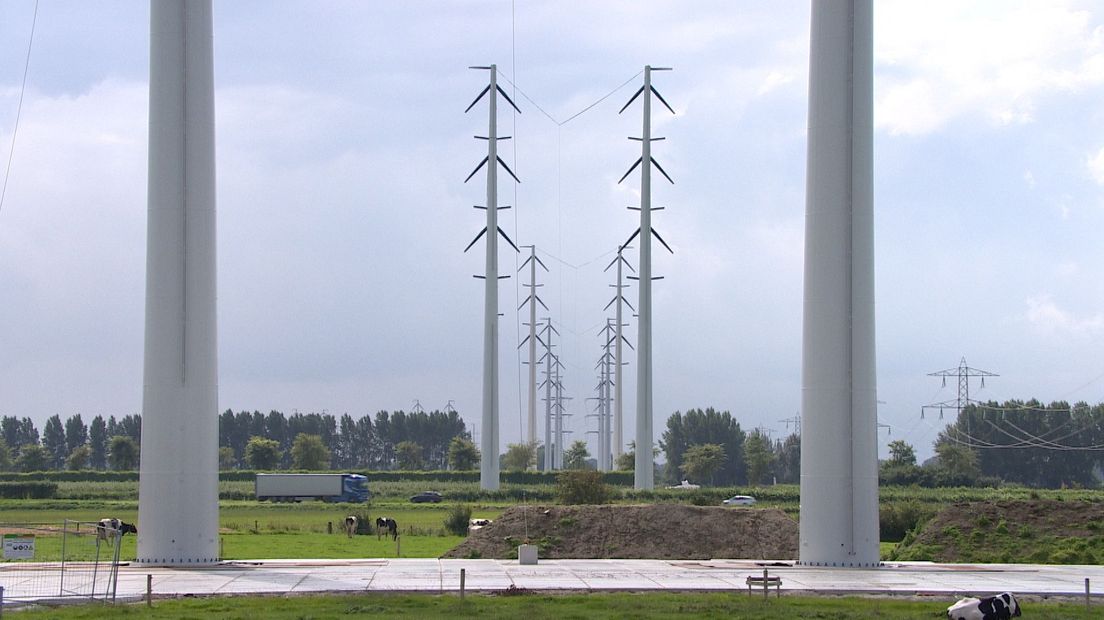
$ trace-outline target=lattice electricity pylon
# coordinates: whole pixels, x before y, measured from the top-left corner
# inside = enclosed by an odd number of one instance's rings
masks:
[[[447,402],[444,408],[444,413],[456,413],[457,411],[454,405],[454,400],[450,399]]]
[[[618,246],[617,255],[605,269],[607,271],[616,265],[616,284],[609,285],[615,289],[615,295],[603,310],[608,310],[611,305],[615,305],[615,320],[614,352],[616,361],[614,367],[614,409],[612,423],[613,459],[617,460],[621,456],[624,445],[623,432],[623,414],[622,369],[627,363],[624,359],[622,349],[622,343],[627,344],[631,350],[632,346],[623,334],[623,327],[628,326],[623,321],[622,306],[627,306],[635,312],[634,308],[623,295],[623,290],[629,286],[623,283],[623,266],[635,273],[634,269],[623,256],[623,251],[632,246]]]
[[[800,436],[801,430],[801,418],[800,414],[796,414],[794,417],[777,420],[785,423],[787,431],[788,432],[791,425],[793,425],[794,429],[794,434]]]
[[[536,269],[538,265],[547,272],[548,268],[537,256],[535,252],[535,245],[522,246],[530,250],[530,255],[519,268],[518,273],[528,265],[530,269],[530,283],[522,285],[530,289],[527,299],[518,306],[518,310],[529,304],[529,322],[523,324],[529,326],[529,335],[518,345],[519,349],[527,343],[529,350],[528,362],[529,368],[528,397],[528,414],[527,418],[528,430],[527,440],[531,445],[537,441],[536,422],[537,418],[536,409],[536,373],[537,359],[536,352],[539,339],[537,332],[536,309],[537,303],[547,311],[548,307],[538,295],[536,289],[544,285],[536,282]]]
[[[553,407],[554,401],[553,394],[554,382],[553,362],[558,363],[552,351],[553,345],[553,336],[558,336],[559,334],[549,317],[545,317],[541,335],[541,340],[546,350],[538,362],[545,365],[544,375],[546,379],[536,388],[545,387],[545,407],[544,442],[545,446],[544,459],[544,471],[551,471],[554,467],[555,460],[554,456],[553,417]]]
[[[959,367],[930,373],[927,376],[942,377],[943,387],[947,387],[947,377],[957,377],[958,385],[957,399],[924,405],[921,409],[921,418],[923,419],[927,409],[939,409],[939,418],[943,419],[944,409],[954,409],[957,415],[967,406],[973,402],[969,395],[970,391],[969,382],[970,378],[979,377],[981,382],[980,387],[985,388],[985,378],[999,376],[998,374],[983,370],[968,367],[965,358],[962,356]]]
[[[620,114],[643,93],[643,135],[639,138],[629,138],[641,142],[641,156],[622,177],[618,183],[622,182],[638,165],[641,169],[640,212],[640,226],[623,245],[629,245],[636,236],[640,235],[638,330],[637,348],[638,360],[635,483],[635,488],[650,490],[654,488],[653,461],[650,448],[654,445],[652,389],[651,284],[652,278],[651,263],[652,235],[670,252],[674,252],[651,225],[651,212],[663,207],[653,208],[651,204],[651,173],[653,166],[673,185],[673,181],[651,154],[651,143],[665,138],[651,138],[651,103],[653,94],[674,115],[674,111],[651,83],[652,71],[665,71],[671,68],[644,66],[644,84],[622,108]]]
[[[520,252],[519,248],[497,224],[497,210],[510,207],[498,207],[497,191],[497,172],[500,164],[518,184],[519,179],[497,154],[497,141],[510,138],[497,136],[497,95],[501,95],[516,112],[520,111],[504,90],[497,85],[497,67],[493,65],[469,68],[490,71],[489,84],[466,109],[465,113],[471,110],[473,106],[489,92],[488,105],[489,111],[487,136],[474,136],[488,143],[488,154],[465,179],[465,183],[487,164],[486,205],[474,207],[486,210],[486,225],[464,249],[465,254],[485,233],[491,231],[486,244],[486,270],[483,276],[474,276],[485,280],[483,397],[481,459],[481,489],[491,490],[499,488],[499,413],[498,390],[499,384],[498,359],[498,280],[506,276],[499,276],[498,270],[497,235],[501,235],[516,251]]]

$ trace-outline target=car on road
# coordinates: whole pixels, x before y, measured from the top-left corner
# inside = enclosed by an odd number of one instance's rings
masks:
[[[442,501],[442,497],[439,492],[431,491],[425,491],[411,497],[410,500],[413,503],[439,503]]]
[[[754,497],[746,495],[736,495],[723,501],[723,504],[729,506],[751,506],[756,504],[756,500]]]

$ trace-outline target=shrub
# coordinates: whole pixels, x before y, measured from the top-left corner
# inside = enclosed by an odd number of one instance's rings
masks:
[[[468,535],[472,509],[469,505],[456,504],[449,508],[444,521],[444,527],[450,533],[457,536],[466,536]]]
[[[604,481],[601,473],[596,471],[583,470],[563,471],[557,478],[557,492],[559,501],[564,504],[600,504],[609,503],[611,496],[611,491]]]
[[[884,503],[880,508],[880,540],[889,542],[902,540],[908,533],[929,520],[934,514],[934,508],[926,507],[918,501]]]

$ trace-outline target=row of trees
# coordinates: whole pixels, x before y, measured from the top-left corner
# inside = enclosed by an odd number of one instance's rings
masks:
[[[995,485],[1004,482],[1047,488],[1070,486],[1098,487],[1100,469],[1104,462],[1104,405],[1058,402],[1045,405],[1035,400],[1023,401],[1013,400],[1000,403],[994,402],[970,404],[939,435],[934,445],[936,457],[923,465],[917,464],[913,447],[901,440],[889,443],[890,458],[881,464],[881,478],[886,483],[931,486]]]
[[[355,418],[348,414],[337,417],[327,413],[290,414],[274,411],[267,413],[228,410],[220,415],[220,459],[224,468],[249,467],[255,469],[297,468],[312,469],[389,470],[443,469],[468,463],[474,448],[463,420],[455,410],[448,411],[380,412]],[[450,450],[456,453],[457,463],[450,463]],[[461,440],[458,448],[452,448],[453,440]],[[478,450],[473,461],[478,462]]]
[[[138,466],[141,419],[135,414],[121,418],[96,416],[88,425],[78,413],[63,422],[58,414],[48,418],[40,434],[31,419],[6,416],[0,418],[0,468],[7,470],[36,471],[51,469],[101,469],[130,470]]]
[[[781,440],[774,441],[757,429],[747,433],[729,412],[708,408],[677,412],[669,418],[659,444],[667,459],[665,476],[668,481],[673,482],[683,479],[716,485],[755,485],[768,482],[797,483],[800,477],[800,436],[792,434]],[[624,464],[631,468],[631,454]]]

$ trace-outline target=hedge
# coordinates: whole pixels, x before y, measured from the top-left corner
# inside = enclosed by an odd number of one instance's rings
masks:
[[[52,481],[57,482],[110,482],[137,481],[139,477],[138,471],[108,471],[83,470],[79,471],[49,471],[24,473],[0,472],[0,482]],[[378,481],[466,482],[475,483],[480,482],[480,472],[476,470],[466,471],[348,471],[365,475],[369,482]],[[500,473],[500,482],[506,484],[535,485],[555,485],[558,472],[528,471],[508,471]],[[253,481],[257,473],[346,473],[339,470],[321,471],[283,470],[261,472],[250,470],[224,470],[219,473],[219,481]],[[608,485],[632,487],[634,481],[632,471],[603,472],[603,481]]]
[[[0,482],[0,498],[9,499],[50,499],[56,496],[58,486],[55,482],[33,481],[27,481],[25,482]]]

